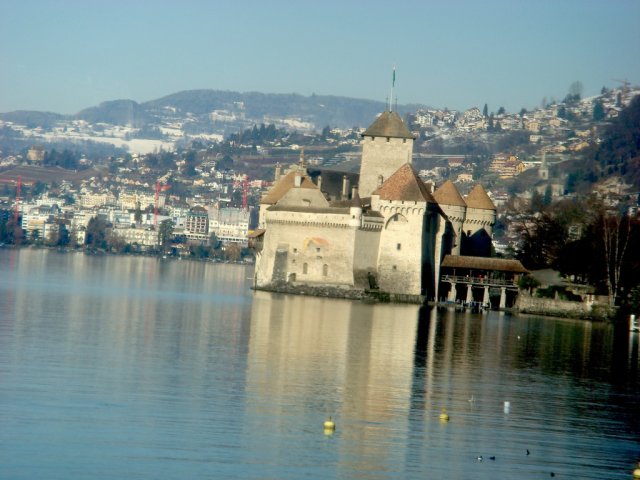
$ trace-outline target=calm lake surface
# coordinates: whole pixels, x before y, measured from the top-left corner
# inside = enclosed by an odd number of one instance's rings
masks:
[[[637,336],[605,324],[495,313],[479,315],[401,305],[369,305],[356,302],[271,294],[249,290],[252,267],[133,257],[90,256],[25,249],[0,251],[0,478],[7,479],[328,479],[531,479],[546,478],[629,479],[640,451],[640,365]],[[338,427],[333,435],[324,435],[322,424],[331,414]],[[449,423],[438,420],[443,407],[451,417]]]

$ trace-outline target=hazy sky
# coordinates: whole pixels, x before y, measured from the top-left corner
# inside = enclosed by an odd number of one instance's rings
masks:
[[[460,110],[488,103],[491,112],[503,106],[510,112],[539,105],[543,97],[563,99],[573,81],[582,81],[585,97],[599,92],[602,86],[617,87],[616,78],[640,85],[640,0],[514,0],[438,1],[260,0],[152,0],[0,0],[0,112],[22,109],[72,113],[107,100],[128,99],[143,102],[184,90],[201,88],[272,93],[327,94],[385,101],[389,95],[392,66],[397,65],[396,95],[398,103],[418,103]]]

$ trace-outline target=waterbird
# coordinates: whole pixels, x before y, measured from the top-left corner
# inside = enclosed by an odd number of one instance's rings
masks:
[[[495,456],[491,456],[490,459],[491,460],[495,461],[496,459],[496,457]]]
[[[551,472],[550,475],[551,477],[555,477],[555,473],[553,472]]]
[[[475,401],[475,399],[473,393],[470,399],[468,399],[469,404],[470,403],[474,403]]]
[[[483,461],[483,457],[482,456],[478,456],[477,459],[478,462],[482,462]]]
[[[530,453],[529,449],[526,449],[526,455],[530,455]]]

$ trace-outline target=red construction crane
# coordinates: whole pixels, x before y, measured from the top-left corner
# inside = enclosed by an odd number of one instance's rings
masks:
[[[155,198],[154,219],[154,227],[157,227],[158,208],[159,196],[160,192],[170,189],[170,185],[161,185],[159,181],[156,182],[155,191]]]

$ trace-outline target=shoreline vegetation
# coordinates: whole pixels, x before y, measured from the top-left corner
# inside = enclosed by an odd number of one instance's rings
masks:
[[[31,249],[44,250],[60,253],[82,253],[88,255],[101,255],[131,257],[143,257],[154,258],[169,260],[179,260],[202,261],[213,263],[219,263],[245,265],[254,265],[254,257],[251,255],[245,255],[239,258],[227,258],[220,256],[193,255],[188,250],[185,254],[163,253],[155,251],[138,251],[134,250],[126,251],[112,251],[99,248],[73,247],[67,247],[29,244],[22,245],[0,244],[0,249],[13,250]]]

